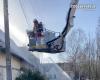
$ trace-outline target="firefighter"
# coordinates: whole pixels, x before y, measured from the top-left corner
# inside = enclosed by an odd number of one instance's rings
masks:
[[[43,37],[43,25],[41,21],[38,26],[38,37]]]
[[[33,21],[33,32],[32,37],[33,35],[31,43],[32,47],[32,48],[36,48],[37,44],[37,35],[38,25],[38,21],[39,20],[35,19]]]
[[[36,38],[37,35],[38,29],[39,23],[38,25],[38,21],[39,20],[35,19],[33,21],[33,34]]]
[[[43,30],[43,25],[41,21],[38,25],[38,29],[37,33],[38,35],[38,39],[37,37],[38,41],[37,39],[39,46],[39,48],[43,48],[44,46],[43,47],[44,43],[44,39]]]

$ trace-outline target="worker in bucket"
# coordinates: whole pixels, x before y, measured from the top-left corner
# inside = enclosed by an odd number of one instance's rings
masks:
[[[38,21],[39,20],[35,19],[33,21],[33,34],[36,38],[37,35],[38,27],[39,23],[38,25]]]
[[[40,45],[37,47],[42,48],[43,48],[44,42],[44,38],[43,29],[43,25],[41,21],[38,25],[38,29],[37,34],[38,38],[37,36],[37,43]]]
[[[34,22],[33,29],[33,33],[35,37],[36,41],[36,46],[37,48],[41,48],[41,44],[43,44],[43,26],[42,22],[39,23],[37,19],[34,19],[33,24]]]
[[[43,25],[41,21],[38,26],[38,35],[39,37],[43,37]]]
[[[44,37],[44,31],[42,22],[40,22],[39,25],[39,36],[41,43],[40,41],[41,45],[40,47],[42,48],[45,48],[45,44]]]
[[[33,21],[33,38],[31,42],[32,42],[32,48],[36,48],[37,46],[37,37],[38,25],[38,21],[39,20],[35,19]]]

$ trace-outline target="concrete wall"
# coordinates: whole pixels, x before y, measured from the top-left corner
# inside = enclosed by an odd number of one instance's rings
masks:
[[[6,58],[5,54],[4,54],[0,52],[0,80],[6,80]],[[16,76],[18,76],[19,71],[21,66],[20,67],[21,62],[20,64],[20,59],[16,58],[17,57],[12,57],[11,61],[12,65],[12,73],[13,75],[12,76],[13,80],[14,80]]]
[[[46,75],[49,79],[50,80],[71,80],[71,79],[68,74],[63,71],[59,66],[53,63],[45,63],[47,64],[43,64],[43,66],[44,70],[43,70]]]
[[[44,59],[41,57],[41,61],[40,59],[41,63],[42,66],[41,67],[43,72],[49,79],[50,80],[71,80],[70,76],[57,65],[50,57],[48,57]],[[42,60],[43,60],[43,61],[42,62]]]
[[[15,79],[20,73],[20,69],[21,67],[25,67],[28,68],[33,69],[33,66],[31,66],[26,62],[23,60],[22,60],[19,58],[15,56],[12,56],[11,62],[12,64],[12,79],[15,80]],[[0,52],[0,80],[6,80],[6,58],[5,53]]]
[[[68,73],[71,78],[75,77],[74,76],[74,73],[72,69],[73,69],[72,65],[70,63],[64,62],[66,63],[58,63],[59,66],[67,73]]]

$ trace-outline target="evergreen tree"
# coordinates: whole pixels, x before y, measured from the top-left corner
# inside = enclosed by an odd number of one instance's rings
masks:
[[[48,80],[42,75],[41,74],[39,71],[35,71],[24,69],[22,72],[15,80]]]

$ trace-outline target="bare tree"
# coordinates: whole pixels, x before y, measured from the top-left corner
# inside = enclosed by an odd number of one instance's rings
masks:
[[[100,19],[99,17],[98,27],[96,29],[96,41],[97,45],[96,56],[97,54],[96,59],[96,79],[98,79],[99,78],[100,80],[99,76],[100,74],[99,70],[100,66]]]
[[[86,38],[84,31],[80,29],[76,29],[78,30],[73,30],[72,32],[67,39],[66,44],[67,42],[67,51],[68,53],[66,54],[69,54],[68,60],[69,58],[71,66],[73,72],[75,76],[74,79],[77,80],[79,78],[80,74],[79,70],[80,70],[79,64],[79,60],[78,57],[79,59],[79,54],[81,54],[81,52],[84,46]]]
[[[97,76],[95,75],[100,75],[99,73],[100,71],[98,70],[100,66],[95,64],[97,64],[97,60],[96,56],[97,58],[96,49],[96,41],[97,43],[96,39],[89,35],[87,39],[86,36],[85,37],[84,32],[81,31],[83,30],[76,30],[78,31],[74,31],[69,35],[71,35],[68,40],[68,44],[67,42],[68,46],[67,44],[68,48],[67,49],[69,53],[69,58],[67,59],[71,60],[68,62],[73,66],[71,67],[76,77],[77,76],[77,74],[80,79],[84,78],[85,79],[87,78],[91,80],[99,80],[100,78]],[[100,34],[100,33],[98,30],[99,34]],[[98,41],[100,41],[99,39]]]

